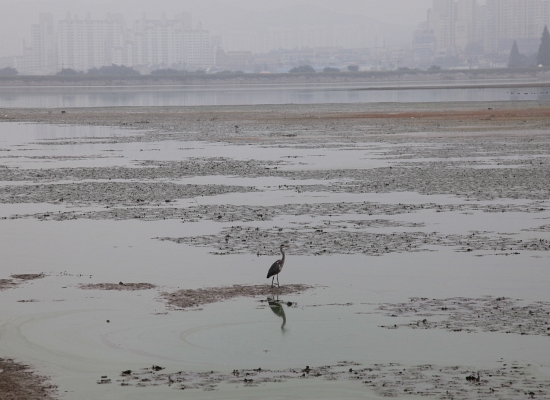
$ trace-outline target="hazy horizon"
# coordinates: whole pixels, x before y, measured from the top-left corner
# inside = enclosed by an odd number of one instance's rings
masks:
[[[106,0],[33,0],[29,1],[11,0],[3,0],[3,12],[0,16],[0,35],[4,39],[0,45],[0,55],[14,55],[21,54],[22,40],[30,38],[31,25],[37,23],[39,12],[53,13],[55,21],[65,18],[67,12],[79,15],[82,19],[89,11],[94,19],[103,19],[108,12],[123,14],[128,24],[145,13],[149,19],[160,19],[163,12],[169,17],[184,11],[192,13],[194,24],[201,22],[213,35],[222,35],[233,30],[258,30],[257,26],[268,26],[271,22],[276,23],[287,20],[294,26],[306,25],[316,19],[326,21],[328,16],[340,16],[340,24],[346,24],[346,18],[355,21],[363,21],[370,36],[377,32],[383,39],[388,38],[393,44],[411,42],[410,34],[415,27],[426,18],[426,12],[433,0],[339,0],[201,0],[125,0],[114,1]],[[369,46],[374,42],[374,38],[369,36]]]

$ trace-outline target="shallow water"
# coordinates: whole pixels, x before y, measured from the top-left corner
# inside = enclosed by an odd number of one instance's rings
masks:
[[[411,89],[417,82],[361,84],[361,83],[328,85],[324,84],[269,85],[174,86],[129,87],[68,87],[64,88],[38,87],[0,87],[0,108],[46,108],[136,106],[177,106],[291,104],[358,103],[411,102],[494,101],[541,100],[550,99],[550,92],[547,87],[535,88],[470,88],[464,89],[451,87],[472,84],[508,84],[509,81],[490,80],[486,81],[443,82],[436,84],[428,83],[429,86],[441,86],[441,88],[423,89]],[[388,87],[388,90],[377,90],[379,86]]]
[[[508,234],[517,239],[550,239],[550,232],[523,232],[549,222],[550,211],[489,213],[480,210],[439,212],[429,209],[394,215],[278,215],[271,220],[220,222],[205,220],[189,223],[174,219],[150,221],[83,220],[45,221],[29,218],[0,220],[0,251],[4,261],[0,266],[0,280],[16,273],[44,273],[48,276],[0,293],[0,355],[33,364],[41,373],[50,375],[65,399],[180,398],[181,392],[168,386],[122,387],[115,383],[99,385],[95,382],[106,375],[115,382],[121,371],[161,365],[168,371],[220,371],[226,373],[243,368],[299,368],[329,365],[345,360],[368,364],[396,362],[408,365],[427,364],[493,367],[499,359],[546,365],[550,356],[547,337],[483,332],[472,333],[435,330],[381,329],[380,325],[407,323],[411,319],[373,314],[379,303],[407,302],[410,297],[444,298],[455,297],[505,296],[528,301],[550,301],[547,251],[523,251],[517,255],[496,255],[495,251],[457,252],[455,247],[429,246],[430,252],[391,253],[376,257],[361,254],[321,256],[295,256],[290,248],[280,282],[316,285],[313,290],[280,298],[297,304],[283,307],[286,323],[261,299],[243,298],[202,306],[202,310],[180,311],[168,309],[159,297],[159,292],[243,284],[266,284],[265,273],[277,256],[258,256],[249,253],[220,256],[210,254],[216,248],[190,246],[152,238],[219,235],[222,229],[237,225],[263,229],[296,227],[300,222],[312,227],[330,220],[334,224],[357,220],[381,219],[425,224],[414,228],[401,227],[361,228],[362,232],[385,234],[415,232],[465,235],[474,230]],[[110,128],[64,127],[4,123],[0,125],[0,146],[3,150],[0,165],[12,168],[44,169],[119,166],[138,168],[135,163],[142,160],[175,161],[196,157],[229,157],[239,160],[256,159],[287,162],[283,169],[311,170],[384,167],[400,160],[380,160],[380,144],[361,143],[354,152],[325,147],[307,149],[197,142],[43,145],[45,139],[99,137],[133,133]],[[293,192],[278,187],[287,184],[328,184],[324,180],[294,181],[281,177],[211,176],[163,180],[178,183],[254,186],[261,191],[175,200],[169,207],[188,208],[200,205],[276,206],[292,204],[376,202],[382,204],[472,204],[468,199],[447,195],[423,195],[414,192],[380,193]],[[358,382],[290,381],[251,388],[222,384],[217,392],[192,391],[193,398],[380,398]],[[107,210],[105,205],[78,206],[69,204],[25,203],[0,205],[0,217],[48,212]],[[80,290],[78,283],[153,282],[159,289],[131,292]],[[528,205],[533,201],[524,199],[498,199],[475,204]],[[81,159],[35,159],[46,156],[89,157]],[[109,150],[117,150],[117,158],[98,158]]]

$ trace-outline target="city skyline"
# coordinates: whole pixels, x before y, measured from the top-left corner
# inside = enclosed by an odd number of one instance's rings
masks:
[[[223,35],[240,38],[243,31],[256,30],[283,23],[292,18],[294,27],[301,25],[311,25],[317,23],[309,21],[314,17],[322,21],[328,17],[360,19],[362,24],[378,35],[378,42],[381,46],[386,38],[387,45],[410,43],[410,34],[425,15],[425,10],[432,0],[415,0],[416,5],[412,6],[410,1],[392,0],[388,3],[377,0],[366,2],[346,0],[337,3],[326,0],[298,0],[292,1],[284,0],[268,1],[226,0],[186,1],[160,0],[153,3],[147,0],[136,0],[131,2],[131,7],[127,6],[128,2],[47,0],[17,1],[6,0],[0,18],[0,49],[0,56],[22,55],[22,40],[30,41],[30,27],[37,22],[38,12],[53,14],[55,24],[64,19],[67,12],[83,16],[89,13],[93,19],[104,19],[107,13],[122,14],[128,22],[140,18],[144,11],[150,19],[160,19],[162,14],[171,15],[187,11],[193,15],[196,23],[200,22],[215,35]],[[234,48],[231,50],[259,50],[250,44],[248,48]],[[370,39],[369,45],[374,47],[376,38]],[[397,6],[391,10],[387,5],[391,2]],[[346,47],[350,47],[345,40],[340,40]],[[398,25],[397,29],[387,25]]]
[[[430,0],[430,7],[425,10],[425,18],[413,29],[402,25],[383,23],[364,16],[330,12],[305,0],[301,4],[285,8],[274,9],[239,26],[223,30],[221,26],[212,28],[188,11],[169,14],[162,12],[158,18],[144,12],[132,19],[126,14],[108,12],[98,19],[90,12],[83,15],[66,12],[63,19],[58,19],[51,13],[39,13],[29,30],[31,38],[22,42],[23,56],[0,57],[0,67],[14,67],[23,74],[36,75],[54,74],[63,69],[85,72],[91,69],[114,65],[132,67],[144,74],[159,69],[216,71],[224,68],[249,72],[285,72],[299,65],[313,65],[316,69],[330,68],[345,69],[351,64],[358,65],[363,70],[384,70],[400,68],[426,68],[433,66],[448,68],[489,68],[506,66],[512,44],[516,40],[527,66],[533,65],[532,56],[537,52],[542,31],[550,22],[550,0],[527,0],[520,2],[513,0]]]

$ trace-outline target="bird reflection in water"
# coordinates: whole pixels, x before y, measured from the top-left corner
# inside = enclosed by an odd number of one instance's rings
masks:
[[[281,330],[284,332],[285,331],[286,319],[286,315],[283,307],[279,300],[275,300],[271,298],[267,299],[269,306],[269,307],[274,314],[283,319],[283,322],[281,326]]]

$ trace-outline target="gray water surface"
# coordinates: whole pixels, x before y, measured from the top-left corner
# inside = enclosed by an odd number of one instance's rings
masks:
[[[457,102],[490,101],[550,100],[550,89],[546,87],[536,88],[531,87],[519,88],[460,88],[455,82],[451,85],[440,83],[441,88],[434,88],[433,83],[426,83],[430,88],[413,88],[410,81],[400,84],[340,84],[336,85],[318,84],[282,85],[248,85],[180,86],[86,87],[8,87],[0,88],[0,108],[51,108],[74,107],[151,106],[182,106],[229,105],[294,104],[401,102]],[[462,81],[460,85],[471,84]],[[489,82],[492,84],[504,82]]]

